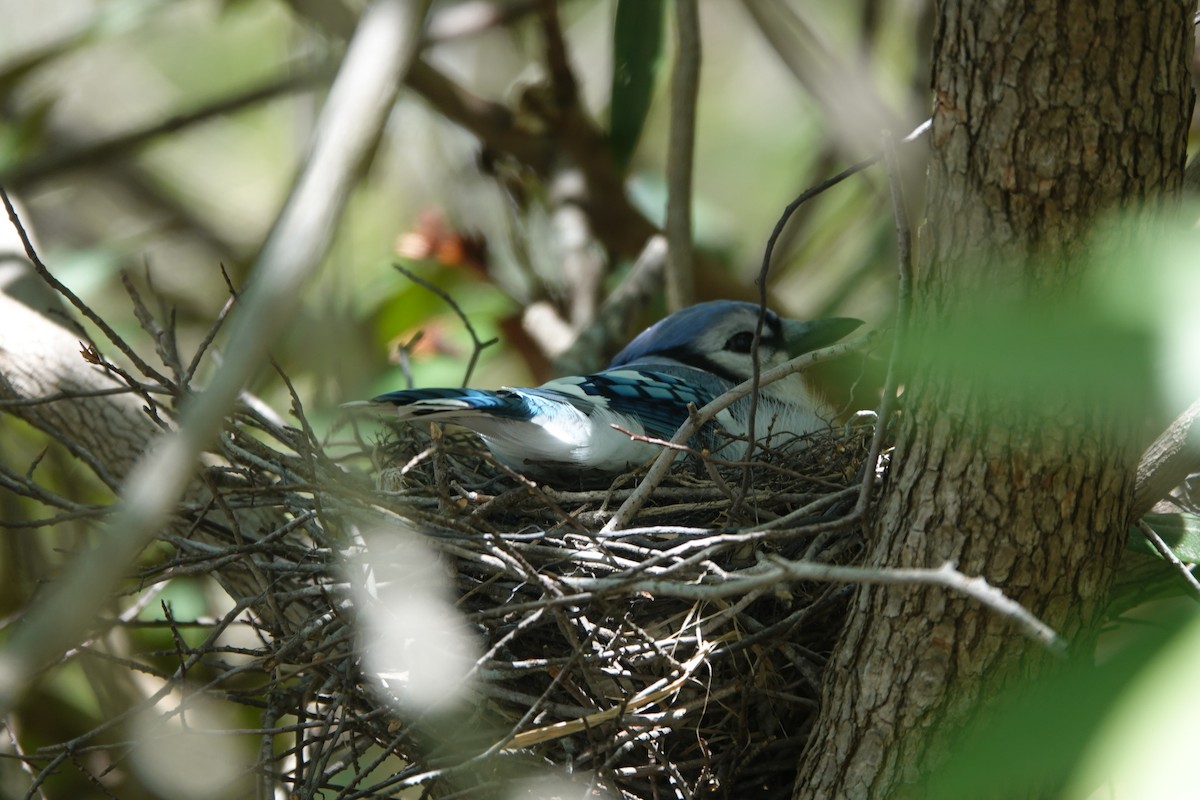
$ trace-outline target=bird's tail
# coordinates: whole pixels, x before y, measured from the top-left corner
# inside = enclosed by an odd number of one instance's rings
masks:
[[[369,403],[353,404],[357,406],[388,405],[395,407],[400,419],[409,420],[425,419],[432,420],[449,420],[472,416],[477,413],[498,417],[513,416],[519,417],[524,415],[525,410],[522,403],[511,392],[470,389],[437,388],[433,389],[415,389],[390,392],[373,398]]]

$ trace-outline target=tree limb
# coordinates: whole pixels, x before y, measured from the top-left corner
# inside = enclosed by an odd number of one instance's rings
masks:
[[[1142,456],[1137,468],[1137,477],[1131,515],[1133,519],[1140,518],[1190,474],[1200,470],[1200,427],[1196,424],[1200,417],[1200,398],[1187,409],[1150,445]]]

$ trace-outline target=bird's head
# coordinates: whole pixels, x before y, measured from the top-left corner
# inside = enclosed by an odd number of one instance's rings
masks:
[[[613,359],[610,368],[636,363],[673,361],[708,371],[736,384],[753,377],[753,365],[751,351],[760,308],[754,303],[722,300],[697,304],[683,309],[663,319],[641,333]],[[765,318],[759,346],[760,365],[765,370],[790,359],[835,343],[861,325],[860,319],[832,318],[807,322],[782,318],[768,309]],[[778,385],[777,393],[789,390]]]

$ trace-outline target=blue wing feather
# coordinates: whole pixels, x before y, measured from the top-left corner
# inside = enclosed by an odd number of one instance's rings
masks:
[[[710,401],[713,395],[698,388],[685,379],[656,371],[636,369],[620,369],[601,372],[596,374],[553,381],[538,389],[525,391],[567,400],[586,413],[589,407],[601,402],[614,412],[635,418],[641,423],[648,435],[660,438],[670,438],[688,417],[688,403],[700,407]]]

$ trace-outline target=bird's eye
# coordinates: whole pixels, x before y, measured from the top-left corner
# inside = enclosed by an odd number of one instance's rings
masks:
[[[724,347],[725,350],[740,353],[750,353],[752,346],[754,337],[753,332],[747,331],[742,331],[731,336],[727,341]]]

